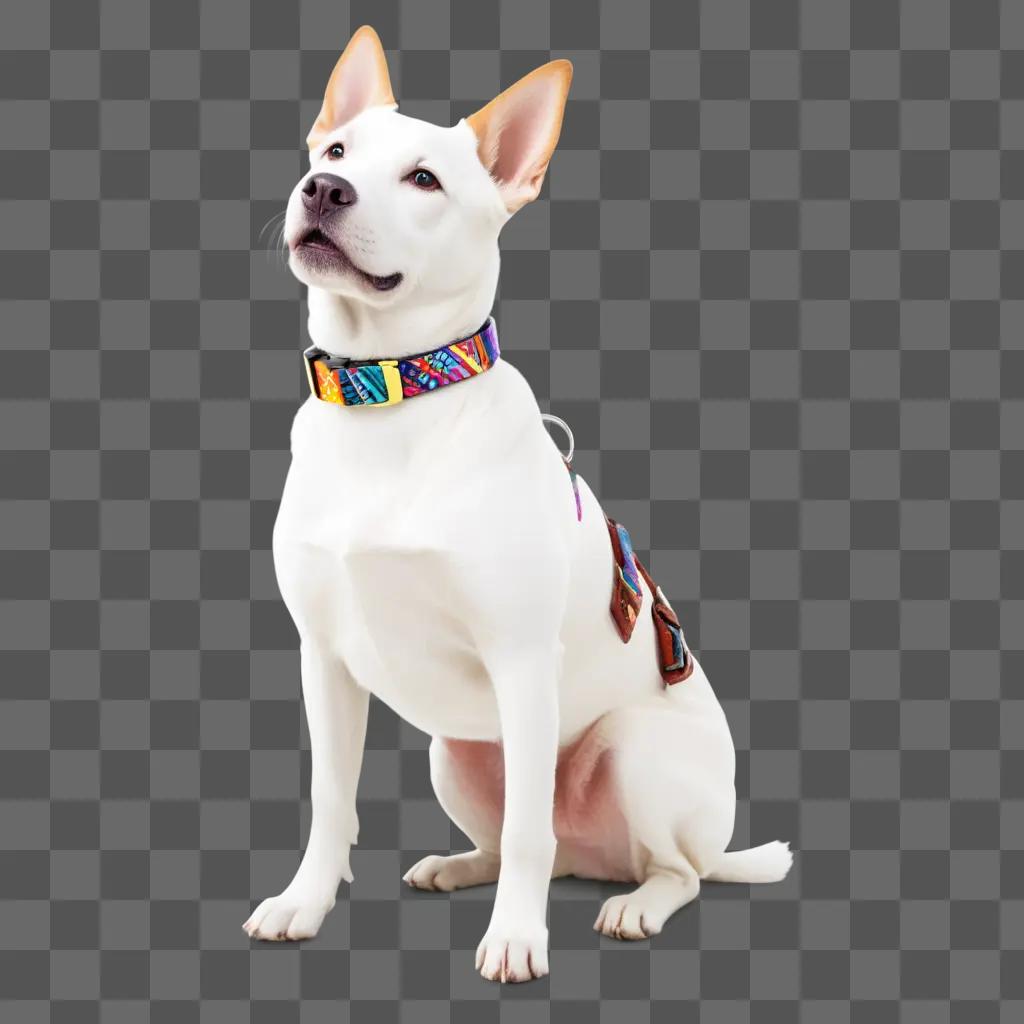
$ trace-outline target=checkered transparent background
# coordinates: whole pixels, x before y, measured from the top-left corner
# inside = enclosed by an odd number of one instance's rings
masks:
[[[1024,759],[1021,755],[1024,606],[1024,4],[1008,0],[790,0],[481,2],[477,0],[51,0],[5,0],[0,7],[0,816],[0,1018],[12,1024],[415,1022],[762,1022],[1007,1024],[1024,1016]],[[300,947],[250,945],[239,928],[253,903],[290,879],[308,823],[308,744],[300,707],[296,638],[274,584],[269,537],[287,463],[288,426],[303,391],[301,291],[269,248],[273,218],[303,169],[302,141],[349,30],[367,21],[382,34],[403,112],[449,125],[551,55],[574,60],[573,93],[543,196],[507,226],[498,319],[504,353],[576,432],[579,469],[653,565],[723,701],[739,748],[737,845],[789,837],[800,853],[789,880],[764,889],[711,885],[653,941],[631,946],[596,937],[590,926],[610,886],[564,879],[551,888],[552,977],[502,989],[475,976],[471,955],[487,923],[493,888],[433,896],[405,890],[399,876],[421,853],[465,846],[430,794],[424,738],[374,702],[360,794],[362,841],[352,857],[356,875],[318,939]]]

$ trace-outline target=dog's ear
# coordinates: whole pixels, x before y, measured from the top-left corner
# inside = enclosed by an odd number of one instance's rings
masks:
[[[321,111],[307,138],[307,144],[312,151],[328,134],[354,117],[368,107],[381,105],[395,107],[396,103],[391,86],[385,53],[380,38],[371,26],[365,24],[355,32],[338,61],[328,82]]]
[[[539,194],[543,179],[558,139],[573,70],[569,60],[559,59],[536,69],[507,89],[478,111],[466,119],[477,138],[479,158],[497,184],[507,208],[511,214]]]

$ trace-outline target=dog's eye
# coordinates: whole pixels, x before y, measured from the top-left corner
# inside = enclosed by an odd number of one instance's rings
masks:
[[[408,179],[418,188],[428,191],[439,190],[441,186],[439,181],[433,173],[425,169],[421,168],[414,171],[410,174]]]
[[[342,158],[344,155],[344,147],[339,141],[330,146],[326,154],[328,158],[334,160]]]

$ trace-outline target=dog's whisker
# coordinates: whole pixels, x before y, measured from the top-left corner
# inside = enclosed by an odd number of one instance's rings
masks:
[[[287,263],[288,257],[288,248],[284,236],[285,229],[283,221],[278,230],[277,237],[274,246],[274,251],[282,265]]]
[[[287,261],[286,249],[284,238],[286,211],[282,211],[270,218],[261,230],[260,235],[261,240],[267,234],[266,251],[268,260],[272,259],[276,263],[282,265]]]
[[[286,211],[282,210],[269,218],[259,232],[258,237],[260,241],[276,222],[279,222],[278,226],[283,228],[284,221],[286,216]]]
[[[267,240],[266,251],[268,260],[272,259],[276,264],[283,265],[287,263],[287,247],[284,240],[285,224],[285,213],[275,215],[269,220],[260,233],[261,236],[269,230],[271,231]]]

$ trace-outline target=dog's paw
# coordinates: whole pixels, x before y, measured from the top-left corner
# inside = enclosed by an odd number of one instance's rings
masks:
[[[594,929],[610,937],[625,940],[642,940],[660,932],[663,924],[658,910],[648,905],[633,892],[613,896],[606,900],[594,924]]]
[[[542,977],[549,973],[548,958],[548,936],[546,927],[528,929],[520,928],[514,929],[491,926],[479,945],[476,954],[476,967],[485,979],[504,982],[523,982]]]
[[[294,941],[312,938],[317,934],[326,915],[334,907],[334,900],[317,899],[287,890],[277,896],[264,900],[242,927],[245,932],[253,939],[268,941]]]
[[[497,880],[500,864],[499,856],[476,850],[448,856],[429,855],[410,868],[403,877],[403,881],[414,888],[447,892],[466,887],[490,883]]]

